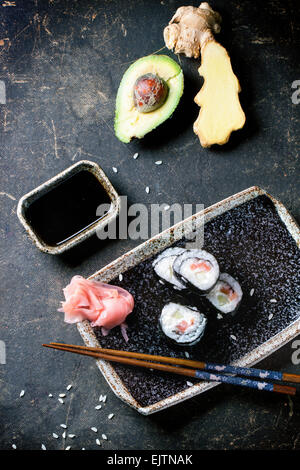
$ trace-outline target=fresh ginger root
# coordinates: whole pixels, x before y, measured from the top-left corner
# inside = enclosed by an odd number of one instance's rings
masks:
[[[209,147],[214,144],[222,145],[228,141],[232,131],[242,128],[245,122],[245,115],[240,104],[238,94],[240,90],[239,82],[232,69],[230,58],[225,48],[215,41],[213,33],[218,33],[220,29],[221,17],[218,13],[212,10],[208,3],[204,2],[198,8],[190,6],[179,8],[164,31],[165,44],[170,49],[174,49],[174,53],[183,53],[188,57],[198,58],[201,52],[202,63],[198,70],[200,75],[204,77],[204,84],[195,98],[195,102],[201,107],[199,115],[194,124],[194,131],[198,136],[203,147]]]

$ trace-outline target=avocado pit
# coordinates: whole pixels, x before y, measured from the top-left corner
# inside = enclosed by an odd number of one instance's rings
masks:
[[[168,93],[168,86],[165,81],[155,74],[151,73],[147,73],[147,74],[140,76],[136,81],[134,85],[133,94],[134,104],[139,113],[148,113],[153,111],[161,107],[165,101],[167,97]]]

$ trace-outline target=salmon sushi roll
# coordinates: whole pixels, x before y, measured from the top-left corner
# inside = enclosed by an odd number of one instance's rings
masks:
[[[188,306],[173,302],[169,302],[163,308],[159,320],[161,329],[165,336],[174,343],[181,346],[192,346],[198,342],[203,336],[207,321],[206,317],[201,313],[200,313],[196,307]]]
[[[232,314],[236,312],[240,303],[242,299],[243,293],[240,284],[233,277],[226,273],[221,273],[218,281],[215,286],[206,296],[210,303],[221,312],[225,314]]]
[[[172,247],[165,250],[159,254],[152,264],[154,270],[157,275],[162,281],[172,285],[176,289],[180,290],[185,289],[185,286],[178,278],[174,273],[173,268],[173,264],[177,256],[182,253],[186,251],[184,248],[176,247]]]
[[[192,250],[187,250],[176,257],[173,266],[173,270],[179,281],[199,294],[203,295],[209,292],[215,285],[219,277],[219,266],[217,261],[213,255],[204,250],[199,250],[196,249]]]

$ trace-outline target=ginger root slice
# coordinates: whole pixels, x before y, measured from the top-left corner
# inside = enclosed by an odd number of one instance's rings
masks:
[[[190,6],[179,8],[164,31],[165,44],[170,49],[174,49],[174,53],[183,53],[188,57],[198,58],[201,52],[201,65],[198,70],[200,75],[204,77],[204,84],[200,91],[195,98],[195,102],[201,107],[199,115],[194,124],[194,131],[198,136],[203,147],[208,147],[214,144],[222,145],[228,141],[232,131],[242,128],[245,122],[245,115],[240,104],[238,94],[240,90],[239,82],[232,69],[230,58],[225,48],[215,41],[213,33],[218,33],[220,29],[221,17],[218,13],[212,10],[208,3],[204,2],[198,8]]]
[[[244,126],[245,120],[245,115],[240,104],[238,94],[240,90],[239,82],[232,69],[230,58],[225,48],[215,41],[210,41],[201,49],[202,63],[198,70],[200,75],[204,77],[204,83],[201,89],[195,98],[195,102],[201,107],[199,115],[194,124],[194,131],[198,136],[203,147],[209,147],[214,144],[222,145],[228,142],[232,131],[240,129]]]

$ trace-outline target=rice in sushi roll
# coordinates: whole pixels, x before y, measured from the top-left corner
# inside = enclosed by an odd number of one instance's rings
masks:
[[[188,285],[199,293],[204,294],[208,293],[215,285],[219,277],[219,266],[214,256],[204,250],[187,250],[177,256],[174,262],[173,267],[174,272],[177,277],[184,285]]]
[[[230,313],[234,313],[237,309],[241,301],[243,294],[240,284],[236,281],[233,277],[226,273],[221,273],[218,281],[215,286],[206,296],[209,301],[221,312],[225,314]]]
[[[203,336],[207,321],[206,317],[198,311],[196,307],[187,306],[177,303],[170,302],[163,307],[159,321],[162,331],[167,337],[178,345],[187,346],[191,346],[197,343],[201,338]]]
[[[173,264],[176,257],[180,254],[187,250],[183,248],[176,247],[172,247],[165,250],[160,254],[157,257],[154,261],[152,265],[158,277],[164,281],[170,284],[175,288],[181,290],[185,288],[182,282],[174,275],[173,268]]]

